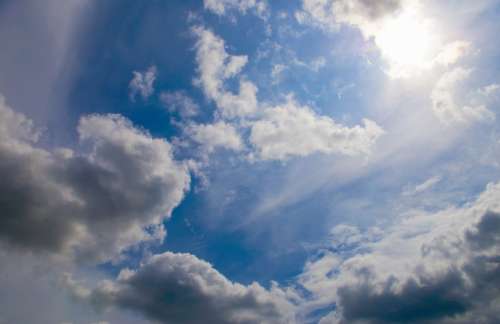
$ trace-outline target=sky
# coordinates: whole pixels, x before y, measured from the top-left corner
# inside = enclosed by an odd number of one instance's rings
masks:
[[[234,323],[359,324],[410,323],[451,324],[500,323],[500,86],[500,50],[496,41],[500,25],[500,2],[496,0],[174,0],[170,1],[96,0],[1,0],[0,5],[0,288],[0,324]]]

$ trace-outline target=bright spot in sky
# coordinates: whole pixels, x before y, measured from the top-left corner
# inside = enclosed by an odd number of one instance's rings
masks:
[[[398,15],[387,19],[382,25],[375,37],[375,42],[382,54],[389,64],[389,75],[396,78],[411,76],[431,67],[438,48],[438,44],[436,32],[431,24],[430,20],[422,16],[417,8],[411,8],[402,12]]]

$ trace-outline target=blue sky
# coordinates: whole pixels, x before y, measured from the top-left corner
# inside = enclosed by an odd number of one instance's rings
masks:
[[[500,100],[500,51],[495,41],[500,25],[498,0],[458,1],[398,0],[313,0],[85,1],[6,1],[0,1],[0,122],[0,197],[0,286],[0,323],[498,323],[500,234],[500,125],[497,117]]]

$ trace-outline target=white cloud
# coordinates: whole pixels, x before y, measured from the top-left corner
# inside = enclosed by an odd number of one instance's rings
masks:
[[[116,258],[127,249],[139,243],[162,240],[165,235],[163,221],[181,201],[189,185],[189,176],[186,166],[174,160],[170,144],[165,140],[153,138],[145,132],[136,128],[126,119],[118,115],[93,115],[81,118],[78,125],[78,132],[81,144],[85,149],[80,152],[64,149],[49,150],[36,147],[38,136],[29,119],[11,110],[1,97],[0,102],[0,150],[2,158],[0,162],[0,173],[3,180],[0,185],[1,196],[7,198],[0,201],[3,210],[8,212],[0,218],[0,240],[15,247],[31,250],[66,255],[97,262]]]
[[[310,68],[315,72],[317,72],[326,65],[326,59],[323,57],[319,57],[315,59],[310,63]]]
[[[160,100],[170,113],[175,113],[179,115],[182,119],[186,119],[191,118],[198,115],[200,109],[198,105],[194,102],[192,98],[190,97],[183,91],[167,92],[165,91],[160,94]]]
[[[478,94],[486,98],[490,97],[494,95],[500,91],[500,84],[491,84],[489,85],[484,87],[478,90]]]
[[[421,193],[430,189],[440,182],[441,182],[442,178],[439,176],[434,176],[419,184],[413,187],[406,188],[403,192],[404,197],[405,196],[410,196],[415,195]]]
[[[129,84],[130,92],[130,98],[134,101],[137,95],[141,96],[143,100],[147,100],[154,92],[154,83],[156,79],[157,75],[157,70],[156,66],[150,66],[147,70],[142,72],[138,71],[133,71],[133,77]]]
[[[218,100],[218,107],[222,117],[232,118],[249,116],[253,115],[257,111],[258,103],[256,95],[258,90],[256,86],[251,82],[247,81],[240,81],[240,86],[238,94],[234,94],[230,92],[226,92],[222,93]]]
[[[302,107],[292,100],[282,105],[266,109],[261,119],[254,122],[251,127],[250,141],[257,153],[257,158],[265,160],[285,160],[294,156],[305,156],[315,153],[353,155],[368,154],[375,141],[383,134],[383,130],[374,122],[369,120],[364,120],[364,126],[356,126],[351,128],[338,124],[330,118],[325,116],[319,116],[306,106]]]
[[[449,66],[457,63],[459,59],[467,55],[471,50],[471,43],[464,41],[455,41],[444,46],[440,53],[438,53],[434,60],[434,63],[444,66]]]
[[[382,21],[385,17],[395,13],[403,5],[404,1],[400,0],[387,0],[377,1],[355,0],[302,0],[302,11],[297,13],[298,22],[311,23],[323,28],[334,30],[338,29],[340,24],[345,24],[355,26],[359,28],[367,38],[373,36],[379,29]]]
[[[338,323],[364,321],[378,323],[397,321],[403,322],[422,321],[433,323],[467,323],[473,319],[478,322],[491,323],[498,321],[499,271],[498,259],[500,255],[498,245],[500,234],[500,184],[489,184],[485,191],[474,201],[461,207],[453,207],[434,213],[416,212],[385,230],[383,236],[363,242],[355,254],[336,255],[329,253],[307,264],[299,282],[315,296],[310,303],[303,306],[309,310],[320,308],[330,304],[336,304],[337,310],[324,319],[324,323]]]
[[[268,14],[268,5],[266,0],[204,0],[204,8],[216,14],[221,16],[226,14],[229,10],[236,10],[243,14],[250,10],[255,10],[258,16],[265,18]]]
[[[76,266],[49,257],[42,253],[22,253],[0,243],[0,285],[2,289],[0,293],[1,309],[0,324],[21,323],[53,324],[58,323],[97,323],[105,320],[111,323],[132,324],[146,324],[147,322],[134,315],[111,311],[104,313],[95,312],[92,308],[83,303],[76,302],[61,285],[61,277],[66,271],[81,273]],[[90,268],[86,268],[85,280],[99,280],[102,276]]]
[[[205,148],[208,153],[212,152],[218,148],[224,148],[229,150],[238,151],[243,150],[243,144],[239,134],[235,128],[230,124],[220,121],[213,124],[191,124],[185,127],[185,132],[191,139],[200,144]]]
[[[271,72],[271,76],[273,84],[276,84],[280,82],[281,76],[284,71],[285,71],[286,67],[285,65],[281,64],[277,64],[273,66]]]
[[[245,80],[240,80],[240,87],[239,92],[235,94],[227,90],[225,86],[224,81],[239,74],[248,61],[247,56],[236,56],[230,55],[226,52],[224,41],[209,30],[197,26],[193,30],[198,39],[196,45],[197,52],[196,59],[198,66],[199,78],[195,80],[202,89],[207,98],[214,101],[222,117],[227,118],[243,117],[254,114],[257,108],[257,97],[256,99],[257,87],[252,83]]]
[[[483,105],[470,106],[466,104],[462,105],[458,103],[455,97],[455,91],[457,84],[467,79],[473,70],[460,67],[455,68],[446,72],[440,77],[431,93],[432,106],[434,114],[438,117],[440,121],[447,125],[459,123],[462,124],[467,124],[476,121],[486,121],[494,119],[496,116]]]
[[[166,252],[152,257],[137,270],[123,269],[115,281],[104,281],[95,290],[80,296],[99,307],[113,306],[123,309],[141,313],[147,318],[157,322],[186,323],[294,323],[294,306],[290,299],[296,298],[293,292],[283,290],[275,284],[268,290],[264,288],[255,282],[247,286],[231,282],[206,262],[201,260],[190,254],[186,254]],[[73,284],[71,288],[76,289]]]
[[[238,118],[247,118],[240,124],[242,128],[250,127],[250,134],[249,141],[255,152],[250,155],[251,159],[274,160],[284,160],[296,156],[305,156],[315,153],[353,155],[368,154],[377,139],[384,131],[374,122],[369,120],[364,120],[364,125],[350,128],[336,123],[330,118],[325,116],[319,116],[307,107],[300,107],[292,99],[280,106],[266,108],[258,103],[256,96],[257,88],[251,81],[241,80],[239,92],[235,94],[227,90],[225,83],[227,79],[240,73],[247,61],[247,56],[229,56],[225,50],[224,41],[210,31],[197,26],[194,31],[198,37],[197,48],[197,57],[199,77],[196,81],[201,87],[207,98],[214,100],[217,106],[217,116],[234,121]],[[213,143],[215,139],[222,138],[222,134],[213,126],[198,128],[191,126],[188,133],[198,142]],[[241,147],[236,139],[237,134],[225,126],[228,136],[224,143],[218,145],[229,147],[235,150]],[[316,64],[318,68],[323,64],[325,60],[319,59]],[[208,148],[211,150],[216,146],[209,144]],[[211,139],[201,138],[210,135]]]
[[[437,66],[449,66],[457,63],[460,58],[470,53],[472,47],[470,43],[462,40],[450,42],[442,46],[445,41],[444,33],[440,32],[441,28],[439,22],[427,15],[422,0],[387,0],[377,1],[355,0],[302,0],[302,10],[296,13],[298,21],[332,31],[339,30],[340,26],[345,25],[358,28],[367,41],[372,41],[379,49],[388,67],[384,67],[384,71],[392,78],[404,78],[420,74]]]

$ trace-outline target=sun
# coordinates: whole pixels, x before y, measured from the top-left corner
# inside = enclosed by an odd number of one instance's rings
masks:
[[[382,55],[389,65],[388,73],[394,77],[405,77],[413,75],[423,70],[430,68],[438,47],[437,34],[430,20],[425,18],[417,8],[407,8],[396,16],[386,19],[375,36],[375,43],[380,50]]]

